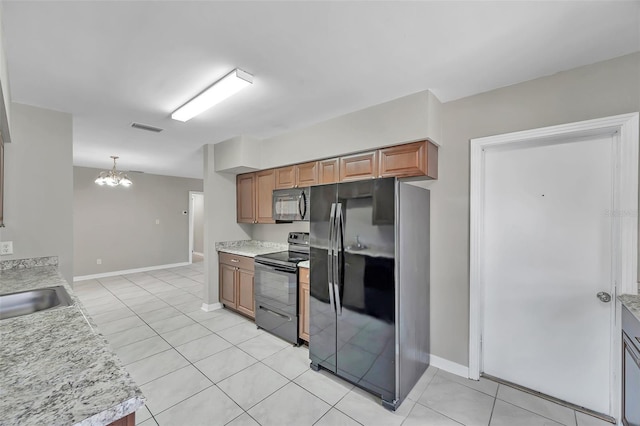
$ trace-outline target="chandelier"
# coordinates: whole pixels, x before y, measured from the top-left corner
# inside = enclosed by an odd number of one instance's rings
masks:
[[[132,181],[128,177],[127,175],[122,172],[118,172],[116,169],[116,160],[120,157],[116,156],[110,156],[113,160],[113,166],[112,170],[100,172],[99,176],[96,178],[95,183],[99,185],[106,185],[114,187],[119,185],[127,187],[132,185]]]

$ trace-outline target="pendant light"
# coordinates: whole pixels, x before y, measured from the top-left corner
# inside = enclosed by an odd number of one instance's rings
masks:
[[[110,170],[101,172],[97,178],[96,177],[95,183],[101,186],[106,185],[114,187],[120,185],[126,187],[132,186],[132,182],[127,175],[122,172],[118,172],[116,169],[116,160],[120,157],[116,156],[110,156],[113,160],[113,168]]]

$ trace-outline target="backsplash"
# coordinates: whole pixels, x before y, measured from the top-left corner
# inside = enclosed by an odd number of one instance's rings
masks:
[[[49,256],[47,257],[42,257],[21,259],[17,259],[0,261],[0,270],[21,269],[43,266],[58,266],[58,256]]]

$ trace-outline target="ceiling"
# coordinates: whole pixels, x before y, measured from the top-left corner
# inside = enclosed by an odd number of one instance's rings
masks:
[[[184,177],[202,178],[202,144],[216,143],[241,134],[265,138],[426,89],[445,102],[640,50],[640,1],[426,1],[422,2],[380,1],[361,2],[183,1],[3,1],[3,20],[12,101],[73,113],[74,165],[109,169],[111,155],[120,155],[119,168]],[[187,123],[170,120],[169,113],[237,66],[254,75],[254,84]],[[129,127],[134,121],[166,129],[159,134]]]

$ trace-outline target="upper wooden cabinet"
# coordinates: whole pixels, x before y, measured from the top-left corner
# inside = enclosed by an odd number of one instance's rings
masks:
[[[275,184],[275,178],[274,169],[252,173],[242,174],[237,176],[237,223],[274,223],[272,212],[272,195]]]
[[[379,160],[378,177],[401,177],[426,176],[437,180],[437,147],[433,144],[427,141],[422,141],[381,149],[379,151]]]
[[[340,179],[339,170],[339,158],[332,158],[334,159],[323,160],[318,162],[318,167],[319,171],[318,176],[318,183],[321,184],[337,183]]]
[[[340,157],[340,163],[339,167],[340,181],[349,181],[373,178],[377,177],[378,171],[378,151],[373,151],[344,157]]]
[[[273,201],[273,191],[275,187],[275,174],[273,169],[269,170],[257,172],[255,180],[256,184],[256,223],[276,223],[273,219],[272,205]]]
[[[299,187],[304,187],[314,185],[318,183],[318,162],[314,161],[315,162],[304,163],[275,169],[275,189],[283,189]]]
[[[248,174],[237,175],[237,223],[255,223],[256,218],[255,201],[255,173],[248,173]]]

